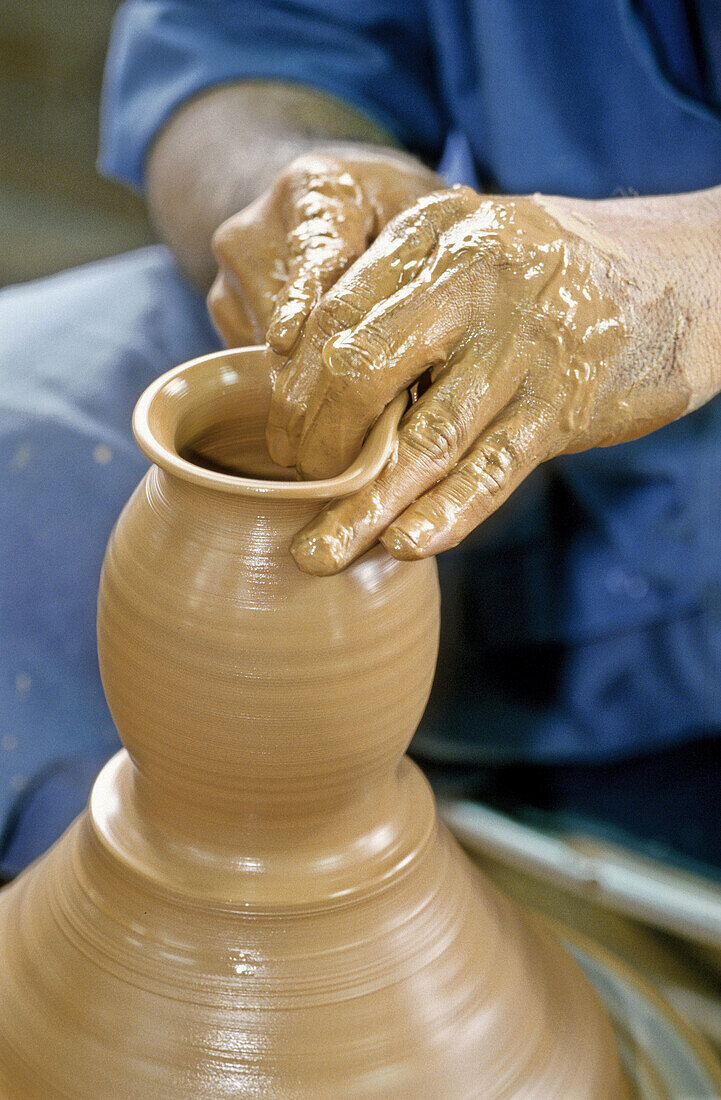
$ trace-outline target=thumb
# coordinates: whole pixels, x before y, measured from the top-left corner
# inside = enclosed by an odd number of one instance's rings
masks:
[[[208,307],[212,318],[221,335],[229,346],[263,342],[276,297],[282,287],[282,279],[277,269],[276,258],[283,241],[283,232],[271,196],[264,195],[220,225],[213,236],[212,247],[218,266],[218,274],[208,297]]]

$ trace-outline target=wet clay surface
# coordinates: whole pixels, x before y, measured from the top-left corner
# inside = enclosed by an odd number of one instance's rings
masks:
[[[440,602],[434,561],[397,562],[378,546],[348,570],[323,580],[301,573],[289,553],[293,535],[344,482],[307,489],[301,483],[247,481],[212,469],[182,465],[183,449],[219,439],[213,426],[246,407],[248,441],[263,429],[269,396],[267,358],[253,350],[211,357],[165,377],[135,415],[139,440],[156,461],[122,513],[108,546],[99,595],[98,636],[102,681],[125,748],[101,772],[88,809],[46,856],[0,893],[0,1092],[4,1098],[304,1098],[527,1098],[608,1100],[625,1096],[612,1031],[589,984],[562,949],[476,871],[437,819],[432,793],[420,771],[403,755],[425,706],[436,660]],[[368,479],[387,458],[388,436],[369,441]]]

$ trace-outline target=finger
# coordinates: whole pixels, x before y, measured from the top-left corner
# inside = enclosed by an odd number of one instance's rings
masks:
[[[510,372],[495,375],[493,361],[480,364],[469,358],[453,364],[442,378],[431,386],[413,408],[400,428],[396,452],[374,483],[349,497],[334,502],[295,538],[291,550],[300,569],[313,574],[326,575],[337,572],[375,543],[380,535],[405,508],[448,473],[467,450],[470,444],[512,397],[516,382]]]
[[[521,400],[513,402],[478,439],[449,475],[417,500],[389,526],[380,541],[395,558],[413,560],[437,554],[456,545],[500,506],[534,468],[549,456],[547,423],[533,415],[532,407]]]
[[[350,328],[358,322],[361,316],[355,303],[344,298],[339,283],[332,291],[333,303],[332,314],[326,307],[327,294],[311,314],[304,328],[300,342],[276,376],[266,428],[266,445],[269,453],[275,462],[283,466],[295,466],[306,411],[318,374],[317,364],[322,364],[323,349],[334,331]]]
[[[267,446],[274,460],[283,465],[295,465],[307,405],[322,370],[322,352],[326,342],[335,335],[356,324],[377,304],[389,298],[415,277],[434,248],[443,229],[479,203],[479,195],[467,188],[459,188],[449,192],[437,192],[427,196],[388,223],[378,238],[342,276],[311,313],[300,340],[285,369],[279,372],[270,408],[267,431]]]
[[[372,236],[375,220],[371,212],[364,206],[345,207],[327,209],[323,217],[317,216],[299,225],[290,236],[288,246],[291,257],[288,282],[278,296],[267,332],[268,343],[280,354],[288,354],[292,349],[313,308],[317,305],[323,294],[365,250]]]
[[[213,323],[227,346],[233,347],[262,342],[260,326],[240,285],[227,273],[220,270],[207,296],[207,304]]]
[[[345,469],[358,452],[368,429],[389,401],[399,392],[415,381],[428,368],[443,365],[467,341],[469,324],[466,298],[451,277],[429,285],[424,269],[416,279],[369,313],[354,329],[339,334],[324,346],[321,371],[306,410],[297,461],[298,468],[305,477],[330,477]],[[490,283],[493,276],[490,267],[486,281]],[[480,346],[477,352],[482,355],[487,348]],[[491,344],[491,337],[478,342]]]

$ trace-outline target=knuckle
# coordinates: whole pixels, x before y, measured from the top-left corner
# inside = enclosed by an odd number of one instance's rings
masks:
[[[505,469],[509,469],[517,465],[521,459],[521,449],[518,437],[505,430],[493,435],[488,445],[488,451],[492,462]]]
[[[275,178],[270,189],[272,200],[281,205],[285,205],[290,200],[302,185],[308,174],[304,157],[297,157],[288,164]]]
[[[464,465],[464,471],[482,493],[493,498],[503,494],[519,465],[521,460],[520,448],[514,439],[504,433],[501,437],[487,441],[472,455]]]
[[[506,487],[507,481],[507,471],[501,467],[489,464],[480,456],[470,461],[464,469],[462,476],[466,479],[470,491],[492,498],[500,496]]]
[[[346,382],[351,382],[357,385],[362,375],[367,371],[372,359],[365,346],[361,341],[354,340],[340,344],[332,343],[330,349],[324,353],[323,371],[329,387],[333,388]]]
[[[363,369],[363,373],[368,372],[375,375],[380,367],[386,364],[390,356],[390,342],[388,334],[384,326],[377,321],[369,320],[354,332],[353,345],[357,362]]]
[[[331,156],[314,153],[307,153],[295,158],[280,174],[275,181],[280,200],[293,202],[298,207],[309,201],[314,201],[310,196],[333,201],[350,202],[358,202],[362,195],[360,187],[342,160]]]
[[[362,318],[362,310],[350,296],[340,293],[328,293],[321,299],[314,312],[314,322],[321,336],[330,339],[342,331],[354,327]]]
[[[432,222],[424,210],[413,207],[398,215],[389,222],[383,232],[387,242],[391,246],[402,246],[412,251],[427,252],[435,242],[436,235]]]
[[[327,172],[334,159],[320,153],[306,152],[295,156],[279,175],[278,180],[303,181],[322,172]]]
[[[208,293],[206,301],[209,312],[216,322],[224,321],[238,311],[233,297],[221,272],[215,280]]]
[[[457,419],[450,415],[447,407],[430,400],[415,414],[409,423],[405,435],[409,448],[422,458],[434,465],[438,465],[458,454],[462,448],[465,433],[461,424]]]
[[[438,193],[442,201],[439,205],[439,210],[447,211],[457,218],[462,218],[478,209],[481,199],[480,195],[471,188],[465,185],[455,185],[447,191]]]
[[[434,233],[439,221],[445,221],[448,215],[455,217],[474,211],[479,205],[480,197],[472,188],[462,185],[457,185],[447,189],[436,190],[423,197],[413,206],[403,213],[408,215],[410,221],[414,217],[419,219]]]
[[[544,312],[536,308],[529,311],[523,322],[523,339],[536,347],[538,356],[542,356],[548,360],[556,359],[561,351],[562,337],[562,332],[552,323]]]
[[[250,225],[238,215],[223,223],[215,230],[211,239],[211,246],[213,254],[219,266],[231,269],[244,267],[248,262],[249,255],[255,251],[253,235]]]
[[[211,313],[219,308],[220,304],[225,300],[226,296],[225,282],[220,274],[212,285],[207,295],[206,302]]]
[[[348,332],[340,332],[325,349],[324,362],[330,378],[349,379],[357,386],[369,387],[373,391],[377,386],[380,369],[387,363],[389,356],[389,342],[384,330],[376,324],[365,324]]]
[[[227,342],[231,342],[236,332],[240,332],[242,325],[242,318],[238,317],[233,309],[232,305],[226,297],[221,295],[215,296],[208,295],[208,307],[210,315],[216,327]]]
[[[436,215],[443,201],[441,192],[434,192],[428,195],[424,196],[412,205],[399,213],[388,222],[384,233],[394,241],[402,242],[407,245],[426,248],[435,241],[437,236],[436,227]]]
[[[312,318],[312,322],[320,337],[326,341],[329,340],[339,332],[344,327],[339,322],[338,314],[336,308],[335,303],[322,298],[313,312]]]

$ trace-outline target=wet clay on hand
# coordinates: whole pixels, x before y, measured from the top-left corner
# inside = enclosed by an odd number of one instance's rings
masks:
[[[322,575],[336,572],[380,538],[394,556],[411,560],[454,546],[501,504],[535,466],[552,456],[633,439],[677,418],[711,395],[702,371],[704,348],[692,354],[687,341],[694,329],[687,306],[693,296],[673,274],[683,266],[665,256],[674,235],[666,222],[632,216],[633,207],[542,198],[485,198],[465,187],[428,195],[395,219],[312,311],[300,339],[276,378],[267,431],[268,449],[279,463],[295,466],[306,477],[331,476],[354,458],[368,429],[390,399],[420,381],[419,398],[404,420],[396,453],[378,479],[359,494],[336,503],[297,537],[292,550],[301,569]]]
[[[300,572],[288,552],[293,535],[328,499],[358,490],[377,475],[392,449],[403,403],[393,405],[373,429],[354,468],[327,483],[287,480],[263,450],[273,362],[267,352],[248,350],[217,354],[172,371],[152,385],[136,408],[136,435],[153,465],[115,525],[103,566],[98,609],[99,659],[108,703],[126,748],[105,766],[93,789],[89,808],[50,851],[0,894],[0,1095],[6,1100],[140,1100],[268,1100],[507,1100],[621,1100],[626,1096],[612,1031],[589,982],[557,943],[481,876],[439,822],[429,784],[404,753],[423,711],[433,677],[439,628],[439,597],[435,561],[399,562],[378,547],[341,574],[320,580]]]
[[[297,157],[278,177],[271,189],[246,208],[223,223],[214,235],[213,248],[220,268],[208,298],[211,316],[228,346],[267,341],[279,353],[289,353],[311,311],[334,282],[357,259],[393,217],[439,184],[439,177],[402,152],[357,145],[346,149],[339,145],[331,152],[318,152]]]

